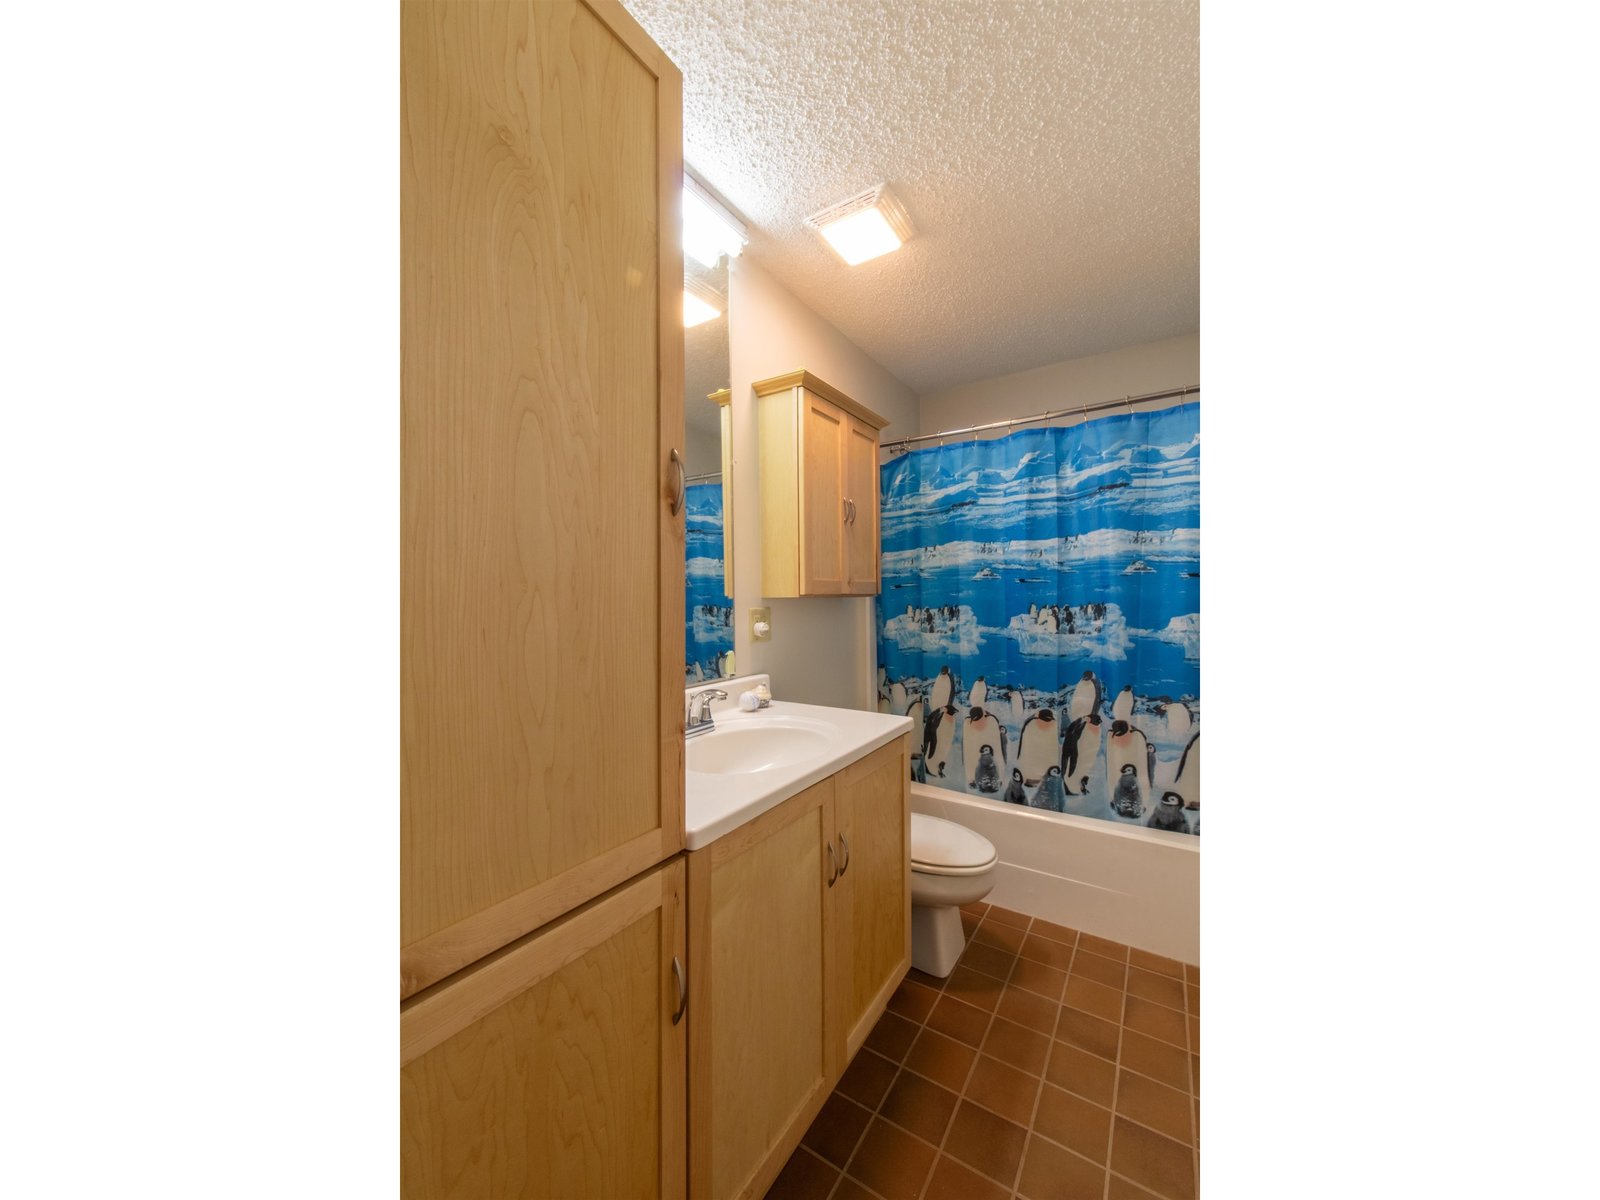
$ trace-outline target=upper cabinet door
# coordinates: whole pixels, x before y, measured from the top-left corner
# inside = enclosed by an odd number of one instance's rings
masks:
[[[615,0],[517,0],[507,3],[410,0],[401,10],[401,804],[402,996],[414,993],[682,848],[683,522],[670,511],[673,448],[682,445],[681,75]]]
[[[853,595],[876,595],[879,591],[879,549],[878,452],[878,431],[851,416],[847,421],[845,440],[845,477],[844,494],[847,500],[846,549],[847,575],[845,591]]]
[[[845,547],[844,460],[848,417],[833,404],[805,390],[801,414],[801,520],[800,529],[801,593],[808,595],[842,594],[845,590]]]

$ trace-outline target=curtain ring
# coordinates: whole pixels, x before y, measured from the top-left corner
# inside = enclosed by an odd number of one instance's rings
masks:
[[[1086,404],[1082,408],[1082,424],[1086,425],[1089,419],[1088,408]]]
[[[1131,401],[1131,395],[1125,393],[1125,407],[1130,415],[1133,411]]]

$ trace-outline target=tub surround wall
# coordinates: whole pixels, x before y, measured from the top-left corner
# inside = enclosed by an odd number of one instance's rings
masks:
[[[882,437],[913,434],[918,426],[917,394],[879,365],[744,255],[729,264],[730,307],[740,315],[730,332],[735,518],[735,652],[740,669],[771,674],[788,700],[809,704],[876,710],[872,670],[875,636],[872,598],[811,598],[769,601],[763,598],[757,415],[752,383],[799,369],[808,370],[890,421]],[[748,607],[768,604],[772,610],[772,640],[758,643],[750,638]]]

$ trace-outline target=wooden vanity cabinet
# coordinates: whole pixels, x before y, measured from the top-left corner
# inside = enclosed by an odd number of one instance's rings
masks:
[[[884,1009],[910,965],[909,740],[903,736],[688,856],[690,978],[689,1193],[698,1200],[729,1200],[764,1195]]]
[[[800,371],[758,382],[753,386],[758,399],[763,557],[763,595],[775,598],[877,594],[879,590],[879,505],[877,457],[880,431],[888,422],[807,371]]]

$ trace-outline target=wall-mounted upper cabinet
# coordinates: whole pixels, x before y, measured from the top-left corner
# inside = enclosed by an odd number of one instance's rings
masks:
[[[877,455],[879,432],[888,422],[808,372],[798,371],[757,382],[763,546],[763,595],[774,598],[878,594],[879,518]]]

